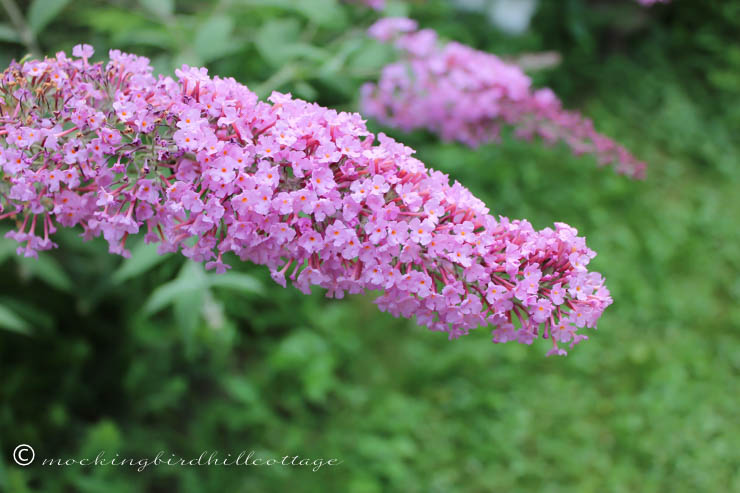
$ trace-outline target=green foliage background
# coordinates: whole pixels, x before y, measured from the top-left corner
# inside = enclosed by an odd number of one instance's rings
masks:
[[[368,296],[335,301],[275,286],[262,268],[238,264],[227,277],[217,277],[177,257],[158,257],[141,244],[129,262],[109,255],[103,241],[83,243],[74,230],[61,232],[59,249],[31,262],[15,257],[12,241],[0,239],[0,491],[89,492],[183,491],[404,492],[740,492],[740,335],[740,220],[740,40],[740,0],[674,0],[672,5],[643,9],[631,1],[543,0],[527,34],[507,38],[478,15],[457,10],[450,1],[390,2],[389,13],[408,13],[446,36],[501,55],[557,49],[564,59],[558,67],[532,74],[538,85],[550,85],[571,106],[593,118],[600,130],[615,137],[649,162],[648,180],[637,183],[596,168],[593,158],[571,156],[566,148],[504,140],[473,151],[423,133],[390,133],[416,148],[421,159],[466,184],[498,214],[530,220],[539,228],[561,220],[577,227],[599,254],[592,266],[605,275],[615,300],[590,338],[564,358],[544,358],[546,346],[492,345],[486,329],[454,342],[377,311]],[[19,4],[41,52],[48,55],[83,41],[95,45],[98,57],[115,47],[150,56],[159,71],[168,72],[182,63],[207,65],[213,74],[236,77],[264,96],[275,88],[342,109],[355,110],[358,84],[374,75],[390,54],[361,35],[376,14],[329,0],[111,0],[35,0]],[[140,473],[124,467],[19,468],[9,456],[17,443],[32,443],[38,457],[94,457],[101,449],[127,457],[151,457],[160,449],[190,458],[206,450],[343,459],[342,465],[317,471],[292,468],[151,467]],[[0,9],[0,66],[29,51]]]

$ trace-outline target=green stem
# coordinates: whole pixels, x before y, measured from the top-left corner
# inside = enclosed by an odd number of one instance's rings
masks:
[[[16,30],[21,40],[25,46],[31,53],[34,57],[41,57],[41,53],[33,32],[27,24],[23,15],[14,0],[0,0]]]

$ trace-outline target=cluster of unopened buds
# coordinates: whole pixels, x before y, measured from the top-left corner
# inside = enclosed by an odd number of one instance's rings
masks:
[[[406,18],[383,18],[369,29],[370,35],[384,42],[393,42],[401,54],[401,59],[384,67],[378,83],[366,83],[362,89],[361,101],[363,114],[374,117],[383,124],[406,131],[423,128],[435,133],[445,140],[455,140],[471,146],[498,140],[503,126],[514,126],[516,136],[527,139],[539,137],[550,143],[564,142],[577,154],[595,154],[601,165],[612,164],[617,172],[637,178],[643,178],[646,164],[637,160],[624,148],[595,130],[592,122],[576,112],[564,110],[560,101],[550,89],[533,90],[531,80],[518,66],[504,61],[492,54],[476,50],[456,42],[441,44],[435,32],[429,29],[417,30],[417,22]]]
[[[381,134],[375,139],[358,114],[342,113],[274,92],[266,103],[234,79],[209,78],[206,69],[183,66],[176,78],[153,76],[148,59],[111,50],[108,63],[91,63],[92,47],[78,44],[71,58],[60,52],[53,58],[12,64],[0,78],[0,218],[16,220],[17,230],[8,234],[20,243],[19,254],[30,256],[55,246],[51,237],[58,227],[81,226],[85,239],[103,235],[113,253],[128,255],[125,244],[130,236],[142,232],[146,241],[159,243],[159,253],[178,252],[221,273],[229,268],[223,258],[228,254],[269,267],[275,281],[285,286],[287,277],[305,294],[313,284],[327,289],[329,297],[380,289],[378,307],[396,316],[415,317],[419,323],[456,338],[477,327],[492,326],[494,342],[517,341],[528,344],[539,337],[552,339],[552,353],[565,354],[559,345],[587,339],[580,329],[593,326],[611,300],[601,275],[586,269],[594,254],[573,228],[561,223],[537,232],[528,222],[492,217],[483,203],[457,182],[451,185],[446,174],[426,168],[407,147]]]

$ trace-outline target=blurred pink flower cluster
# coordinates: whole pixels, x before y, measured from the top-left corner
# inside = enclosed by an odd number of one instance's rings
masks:
[[[381,123],[407,131],[419,128],[428,129],[446,140],[455,140],[471,146],[497,140],[503,126],[513,126],[517,137],[528,139],[539,137],[549,143],[564,142],[577,154],[595,154],[601,165],[612,164],[619,173],[638,178],[644,177],[645,164],[632,156],[626,149],[595,130],[592,122],[576,112],[564,110],[560,101],[550,89],[533,89],[530,78],[517,66],[503,61],[494,55],[476,50],[456,42],[440,44],[436,33],[429,29],[417,30],[416,21],[404,18],[383,18],[370,28],[369,34],[382,42],[393,42],[401,54],[400,60],[385,66],[378,82],[365,84],[362,89],[361,100],[363,114],[378,119]]]
[[[350,3],[360,4],[370,8],[374,10],[381,10],[385,8],[385,0],[344,0]]]
[[[0,183],[0,218],[14,218],[18,228],[8,235],[21,243],[18,253],[34,257],[37,251],[54,247],[50,236],[61,226],[81,226],[85,238],[104,236],[112,252],[126,255],[127,237],[144,231],[147,242],[158,242],[160,253],[177,251],[219,272],[226,271],[225,253],[269,267],[276,282],[286,286],[286,278],[306,294],[314,284],[328,290],[329,297],[380,289],[379,308],[396,316],[415,317],[419,323],[456,338],[477,327],[492,326],[494,342],[517,341],[528,344],[539,337],[552,339],[552,353],[565,354],[559,343],[575,344],[586,337],[580,329],[594,326],[611,299],[600,274],[586,270],[594,254],[573,228],[561,223],[537,232],[528,222],[490,216],[484,204],[459,183],[450,184],[446,174],[425,168],[409,148],[381,134],[375,139],[359,115],[339,112],[273,92],[268,104],[233,79],[210,78],[206,69],[183,66],[176,79],[153,75],[147,59],[112,50],[107,64],[90,64],[91,46],[75,46],[73,59],[60,52],[55,58],[10,65],[0,78],[0,163],[4,179]]]
[[[641,5],[645,6],[649,6],[653,5],[657,3],[668,3],[671,1],[669,0],[637,0]]]

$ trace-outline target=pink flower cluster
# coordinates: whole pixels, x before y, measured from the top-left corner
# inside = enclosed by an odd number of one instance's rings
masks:
[[[560,223],[538,232],[527,222],[492,217],[483,203],[457,182],[451,185],[446,174],[425,168],[409,148],[381,134],[377,142],[358,114],[341,113],[277,93],[263,103],[246,87],[229,78],[209,77],[206,69],[183,66],[176,77],[154,77],[148,59],[112,50],[108,64],[90,64],[91,46],[76,46],[73,59],[60,52],[55,58],[10,65],[0,78],[0,218],[15,218],[19,228],[8,235],[20,242],[19,253],[29,256],[54,246],[50,238],[58,226],[82,226],[85,239],[103,235],[114,253],[126,255],[126,238],[144,230],[147,242],[158,242],[160,253],[177,251],[221,273],[229,268],[222,257],[228,253],[270,268],[274,280],[285,287],[287,277],[305,294],[313,284],[327,289],[329,297],[381,289],[378,306],[396,316],[415,317],[419,323],[456,338],[475,328],[492,324],[494,342],[516,341],[529,344],[539,336],[553,340],[551,353],[564,354],[558,343],[574,344],[587,337],[578,330],[595,325],[603,310],[612,302],[602,276],[585,268],[594,255],[573,227]]]
[[[440,46],[435,32],[429,29],[417,30],[416,21],[404,18],[384,18],[370,28],[369,34],[383,42],[393,41],[402,54],[401,59],[385,67],[378,82],[363,85],[361,97],[363,114],[374,117],[386,125],[408,131],[423,127],[448,140],[455,140],[471,146],[497,140],[504,125],[514,126],[518,137],[528,139],[538,136],[550,143],[565,142],[577,154],[594,153],[602,165],[613,163],[617,172],[638,178],[644,177],[645,164],[637,160],[624,148],[595,130],[591,121],[574,112],[564,110],[559,100],[550,89],[532,90],[530,78],[517,66],[503,61],[494,55],[476,50],[459,43],[451,42]]]

